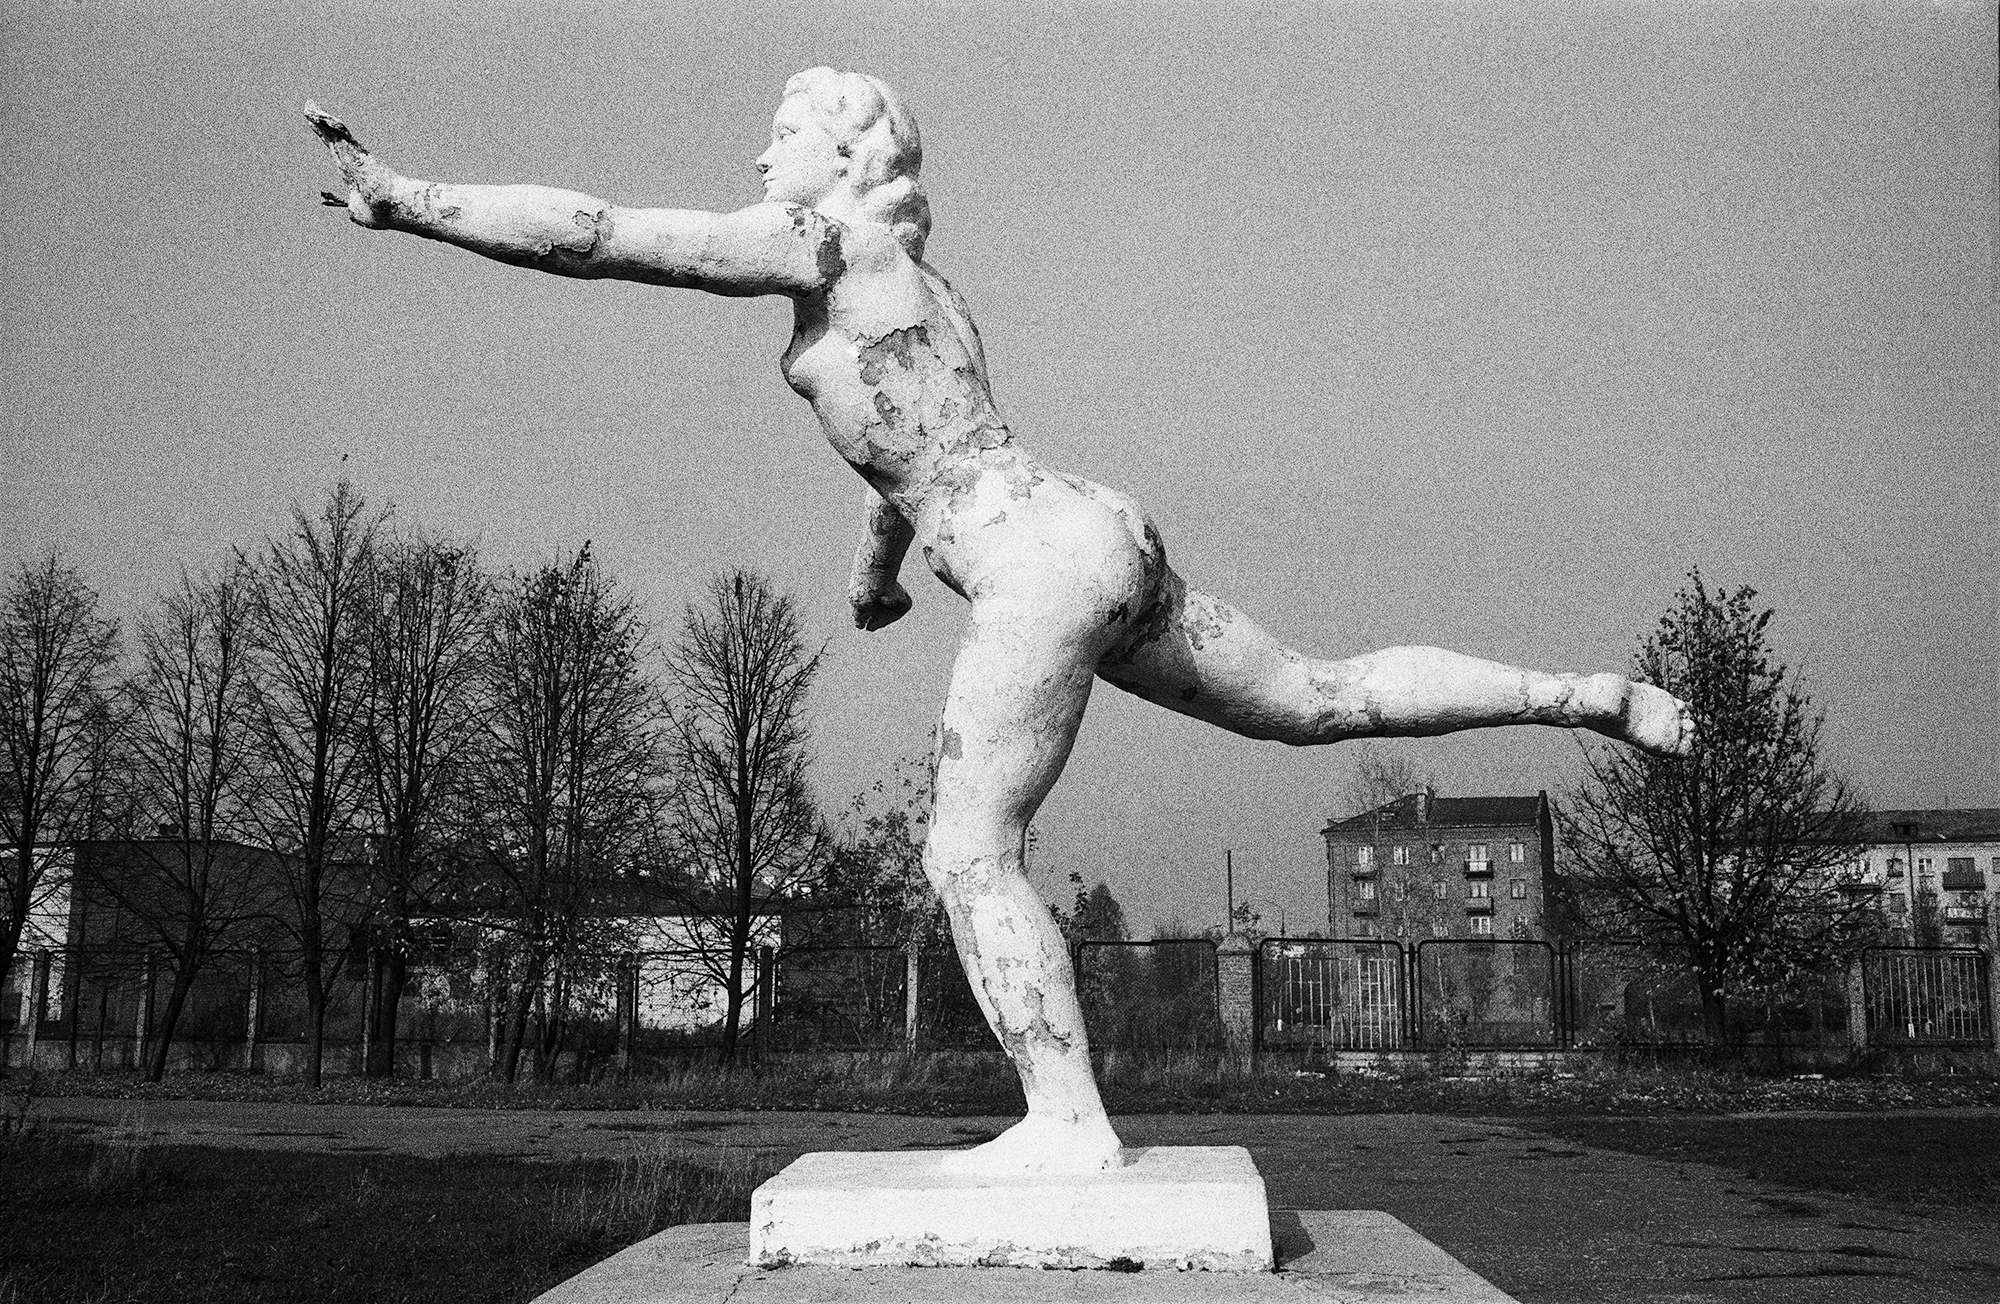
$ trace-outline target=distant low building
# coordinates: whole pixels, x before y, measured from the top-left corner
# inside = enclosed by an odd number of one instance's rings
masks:
[[[1347,819],[1329,822],[1322,832],[1327,852],[1328,933],[1337,937],[1383,937],[1412,943],[1431,938],[1546,938],[1545,901],[1554,870],[1554,836],[1547,792],[1526,796],[1439,797],[1431,788]]]
[[[1992,899],[2000,884],[2000,808],[1882,810],[1871,814],[1865,845],[1842,885],[1843,890],[1875,897],[1893,934],[1901,941],[1929,945],[1988,945],[1995,940]]]
[[[12,966],[0,985],[0,1033],[20,1028],[28,1015],[37,955],[63,951],[70,937],[72,884],[71,851],[67,846],[36,847],[34,854],[40,869]],[[46,1017],[61,1018],[62,990],[58,975],[44,1000],[56,1012]],[[0,852],[0,868],[13,871],[13,856]]]

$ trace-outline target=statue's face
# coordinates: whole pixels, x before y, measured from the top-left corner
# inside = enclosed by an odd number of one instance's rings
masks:
[[[846,175],[848,159],[840,153],[834,140],[808,107],[803,97],[794,96],[782,103],[773,121],[770,145],[755,163],[762,176],[766,201],[811,206],[820,202],[839,185]]]

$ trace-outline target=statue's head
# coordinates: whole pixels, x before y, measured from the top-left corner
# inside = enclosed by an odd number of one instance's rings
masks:
[[[930,228],[929,209],[919,184],[923,148],[916,121],[888,86],[873,76],[816,66],[789,79],[774,125],[774,145],[758,163],[766,175],[768,197],[815,205],[838,186],[845,186],[863,217],[888,225],[911,257],[919,257]],[[788,134],[803,126],[818,129],[833,154],[821,157],[822,143],[815,138],[794,143]]]

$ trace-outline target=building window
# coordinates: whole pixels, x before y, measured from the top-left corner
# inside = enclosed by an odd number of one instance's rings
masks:
[[[1482,843],[1474,843],[1468,845],[1468,861],[1474,865],[1482,866],[1489,863],[1488,844]]]
[[[1892,856],[1886,860],[1886,875],[1891,878],[1901,877],[1904,869],[1902,858]]]
[[[1364,879],[1355,883],[1357,899],[1363,901],[1374,901],[1376,897],[1376,885],[1373,879]]]
[[[1441,901],[1445,900],[1447,895],[1445,882],[1438,881],[1434,883],[1434,896],[1436,900]]]
[[[1400,845],[1392,848],[1392,864],[1399,866],[1405,866],[1409,864],[1409,847]]]
[[[1369,846],[1364,846],[1356,849],[1356,858],[1355,863],[1362,866],[1369,866],[1373,864],[1373,848]]]
[[[1916,862],[1919,881],[1924,884],[1929,884],[1934,877],[1933,861],[1929,858],[1918,858]]]
[[[1905,897],[1901,892],[1888,895],[1888,906],[1890,913],[1901,914],[1907,912],[1907,903]]]
[[[1470,918],[1471,930],[1474,935],[1491,936],[1493,929],[1493,921],[1491,916],[1485,915],[1480,915]]]
[[[1969,873],[1974,871],[1975,865],[1974,857],[1947,857],[1947,871],[1957,873]]]
[[[1520,900],[1525,898],[1527,894],[1527,885],[1525,879],[1516,878],[1511,880],[1509,895],[1511,899]]]
[[[1443,863],[1445,849],[1442,844],[1432,844],[1430,848],[1430,864],[1439,865]],[[2000,869],[2000,858],[1995,858],[1996,869]]]
[[[1509,843],[1509,863],[1520,864],[1525,862],[1525,845],[1519,841]]]
[[[1490,880],[1482,879],[1469,880],[1467,885],[1469,898],[1478,899],[1488,898],[1490,894]]]
[[[1407,899],[1409,892],[1409,886],[1406,880],[1399,878],[1392,885],[1393,896],[1399,901]]]

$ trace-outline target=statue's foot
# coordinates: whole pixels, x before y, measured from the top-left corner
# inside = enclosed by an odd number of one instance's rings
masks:
[[[1678,758],[1690,755],[1696,735],[1692,714],[1684,702],[1657,686],[1636,682],[1614,674],[1591,675],[1583,681],[1581,697],[1587,719],[1599,721],[1588,726],[1599,732],[1661,757]]]
[[[1062,1121],[1029,1115],[992,1140],[965,1150],[945,1155],[942,1170],[953,1175],[988,1177],[1010,1177],[1034,1174],[1085,1174],[1117,1169],[1122,1163],[1120,1142],[1107,1121],[1101,1115],[1093,1121]]]

